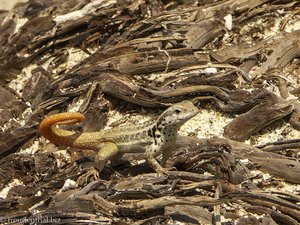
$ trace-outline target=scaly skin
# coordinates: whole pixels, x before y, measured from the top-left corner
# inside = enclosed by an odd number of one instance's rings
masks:
[[[176,142],[177,132],[183,124],[198,113],[198,108],[194,106],[192,102],[188,101],[182,101],[171,106],[163,112],[157,120],[151,123],[147,123],[141,126],[126,126],[103,131],[93,132],[82,132],[66,130],[56,127],[56,125],[67,125],[82,122],[84,119],[84,115],[80,113],[71,113],[71,112],[56,114],[48,117],[43,120],[39,127],[40,134],[51,142],[55,144],[71,147],[94,150],[98,151],[95,161],[99,172],[103,169],[107,161],[117,156],[119,157],[125,153],[135,153],[146,152],[146,158],[152,168],[159,173],[167,173],[163,167],[169,157]],[[161,165],[155,160],[155,157],[161,154],[163,155]]]

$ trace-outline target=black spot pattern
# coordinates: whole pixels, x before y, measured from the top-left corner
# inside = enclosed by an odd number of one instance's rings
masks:
[[[154,139],[154,144],[157,145],[157,139],[155,133],[157,128],[156,127],[155,125],[152,129],[152,135]]]
[[[157,129],[157,128],[158,127],[154,126],[152,128],[152,133],[153,137],[155,137],[155,133]]]
[[[153,127],[152,128],[148,130],[148,136],[152,137],[154,140],[154,144],[157,145],[157,141],[155,135],[156,127],[155,126]]]

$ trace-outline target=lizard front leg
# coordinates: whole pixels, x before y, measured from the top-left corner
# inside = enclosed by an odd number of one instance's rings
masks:
[[[95,178],[95,179],[99,179],[99,173],[101,172],[105,165],[107,161],[114,158],[118,155],[119,155],[118,147],[114,143],[110,142],[106,142],[108,143],[102,143],[96,156],[95,157],[95,168],[93,168],[86,173],[79,177],[77,181],[78,183],[82,183],[82,181],[87,181],[91,176]]]
[[[157,149],[157,146],[153,147],[154,146],[150,146],[147,150],[146,148],[146,159],[151,167],[158,173],[160,174],[164,174],[168,175],[168,170],[162,167],[154,157],[158,155],[160,151],[160,149]]]
[[[172,153],[172,147],[168,147],[168,148],[163,149],[162,154],[161,166],[164,167],[165,167],[166,163],[167,159],[168,160]]]

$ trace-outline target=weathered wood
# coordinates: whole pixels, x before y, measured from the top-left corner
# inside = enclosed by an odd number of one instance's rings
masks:
[[[224,131],[225,137],[232,139],[232,140],[243,141],[247,140],[249,137],[271,123],[284,117],[292,112],[294,108],[289,102],[281,102],[270,106],[269,104],[262,104],[255,107],[246,113],[242,114],[231,122],[226,126],[225,125]]]

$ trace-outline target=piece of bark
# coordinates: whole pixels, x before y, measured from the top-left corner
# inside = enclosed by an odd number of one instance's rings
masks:
[[[192,149],[196,147],[200,149],[210,148],[218,148],[221,146],[230,146],[231,151],[240,159],[249,159],[260,166],[263,166],[265,172],[269,173],[272,175],[278,176],[288,181],[295,183],[300,183],[300,176],[295,175],[300,173],[300,163],[294,160],[293,158],[285,156],[270,152],[265,152],[253,146],[240,142],[220,138],[204,139],[200,139],[189,137],[185,137],[179,136],[176,144],[177,148],[187,148]],[[285,167],[284,171],[278,167],[279,160],[283,160]],[[171,155],[170,162],[174,161],[181,158],[177,155],[175,160]],[[293,176],[289,175],[293,173]]]
[[[212,216],[210,212],[203,208],[198,206],[172,206],[170,207],[166,207],[165,210],[166,215],[172,216],[170,217],[174,219],[174,220],[189,224],[209,224],[211,221]]]
[[[284,177],[285,180],[295,183],[300,183],[300,178],[299,173],[300,167],[299,162],[288,159],[269,158],[267,159],[259,157],[252,156],[250,159],[255,163],[259,165],[259,169],[263,171],[271,174],[278,177]]]
[[[247,59],[252,57],[259,53],[265,46],[266,48],[267,41],[264,41],[260,42],[256,45],[246,46],[248,45],[244,45],[226,46],[226,47],[222,49],[217,49],[219,50],[210,53],[211,56],[219,62],[223,62],[243,59]]]
[[[222,23],[214,18],[214,19],[200,21],[196,24],[194,25],[190,25],[187,30],[188,30],[185,36],[186,36],[186,43],[187,47],[197,50],[203,47],[214,39],[224,34],[225,30]]]
[[[281,102],[271,106],[267,104],[258,105],[246,113],[240,115],[227,125],[226,125],[224,129],[224,133],[225,137],[232,139],[232,140],[243,141],[247,140],[253,134],[259,131],[263,128],[275,121],[280,119],[289,114],[293,111],[294,107],[288,102]]]
[[[25,84],[23,89],[22,97],[23,97],[25,101],[27,101],[31,103],[33,107],[37,106],[40,102],[41,100],[41,96],[44,92],[44,88],[47,87],[47,84],[50,80],[50,75],[47,71],[40,67],[38,67],[31,71],[32,75]]]
[[[287,140],[279,141],[268,143],[261,145],[257,146],[257,148],[259,148],[263,150],[263,151],[270,152],[275,152],[284,151],[292,149],[296,149],[300,148],[300,139],[290,139],[292,140]]]
[[[300,130],[300,103],[297,101],[293,101],[291,102],[294,107],[294,108],[293,112],[289,120],[289,122],[293,127],[294,128],[298,130],[299,132]]]
[[[300,44],[299,39],[300,35],[300,31],[295,31],[283,37],[282,37],[280,42],[275,42],[277,43],[274,50],[270,56],[269,56],[267,61],[263,63],[261,67],[260,67],[255,71],[254,75],[258,75],[260,76],[267,72],[269,69],[278,68],[282,68],[285,66],[295,58],[299,56],[300,54]]]
[[[7,156],[12,153],[16,152],[22,146],[37,135],[37,126],[31,126],[29,127],[21,127],[14,130],[13,131],[7,130],[4,132],[0,133],[0,156],[1,158]]]
[[[3,127],[6,123],[6,129],[12,128],[13,126],[7,123],[12,118],[16,119],[20,118],[25,109],[28,108],[28,107],[25,102],[22,101],[17,98],[17,96],[7,89],[0,86],[0,126]]]

